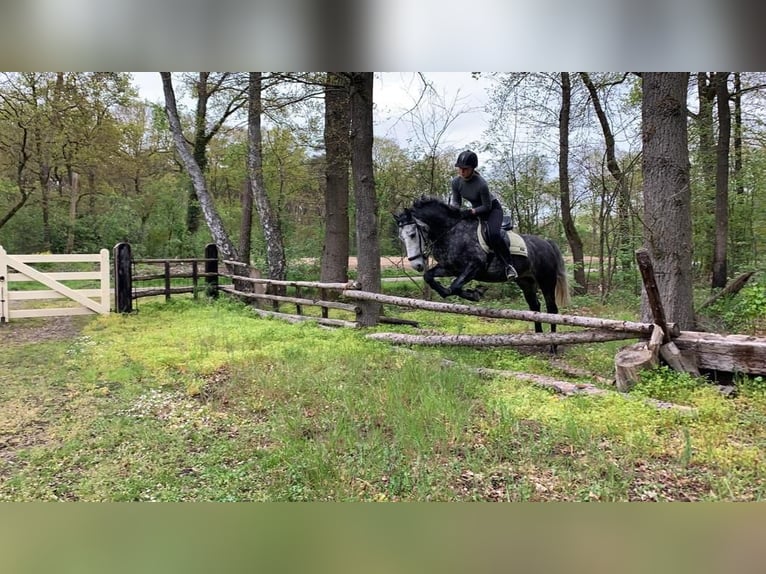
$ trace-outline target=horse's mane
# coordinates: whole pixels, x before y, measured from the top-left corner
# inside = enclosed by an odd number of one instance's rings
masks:
[[[432,220],[437,217],[438,220],[459,218],[460,213],[460,209],[447,203],[441,199],[434,197],[426,196],[422,196],[414,202],[413,207],[414,215],[420,219],[427,220]]]

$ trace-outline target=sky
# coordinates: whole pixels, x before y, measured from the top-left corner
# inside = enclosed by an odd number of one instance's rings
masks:
[[[392,138],[403,147],[410,148],[418,126],[442,125],[446,112],[440,110],[445,108],[454,110],[450,115],[456,118],[447,128],[439,143],[440,149],[451,147],[458,149],[470,147],[482,141],[484,131],[488,126],[488,114],[483,110],[488,100],[487,89],[492,81],[485,76],[475,80],[469,72],[423,72],[423,77],[434,86],[435,94],[432,100],[434,117],[428,117],[430,112],[424,111],[418,120],[405,115],[406,111],[413,108],[422,91],[423,80],[417,73],[409,72],[376,73],[373,94],[375,106],[375,136]],[[132,72],[133,77],[141,97],[152,102],[165,103],[159,72]]]

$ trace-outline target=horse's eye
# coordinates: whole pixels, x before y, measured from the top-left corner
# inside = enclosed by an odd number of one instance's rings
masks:
[[[413,239],[417,236],[416,235],[415,233],[411,233],[410,235],[409,233],[409,238],[412,239]]]

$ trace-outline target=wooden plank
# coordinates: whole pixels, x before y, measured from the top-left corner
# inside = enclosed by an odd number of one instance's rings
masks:
[[[111,273],[109,251],[106,249],[102,249],[99,254],[100,256],[100,292],[101,314],[107,314],[111,311],[110,279]]]
[[[1,245],[0,247],[0,324],[9,321],[9,300],[8,296],[9,286],[8,273],[6,259],[7,253]]]
[[[64,316],[87,315],[91,315],[97,313],[92,310],[84,307],[72,307],[68,308],[56,308],[34,309],[11,309],[10,314],[11,318],[24,318],[43,317]]]
[[[60,293],[61,292],[50,290],[31,290],[27,291],[9,291],[8,296],[9,300],[13,301],[30,300],[41,300],[64,299],[68,297]],[[77,292],[87,297],[98,297],[102,296],[102,291],[99,289],[78,289]],[[109,295],[107,291],[107,297]]]
[[[102,262],[102,257],[100,253],[98,254],[14,254],[12,257],[16,260],[25,263],[54,263],[77,262]]]
[[[61,272],[44,272],[44,275],[49,278],[57,281],[66,280],[101,280],[101,271],[81,272],[69,272],[63,271]],[[9,280],[12,282],[20,282],[39,281],[36,279],[32,278],[27,274],[23,272],[16,273],[9,273]],[[15,267],[15,265],[10,266]]]
[[[672,339],[680,351],[691,353],[696,359],[699,369],[714,370],[735,373],[742,373],[750,375],[766,375],[766,338],[738,334],[730,335],[690,331],[681,331],[681,335]]]

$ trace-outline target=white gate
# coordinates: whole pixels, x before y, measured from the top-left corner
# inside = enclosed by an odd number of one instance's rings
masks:
[[[5,322],[17,318],[93,314],[108,314],[110,310],[110,274],[109,251],[103,248],[99,254],[76,254],[56,255],[46,254],[24,255],[8,255],[0,245],[0,322]],[[95,263],[96,270],[92,271],[50,270],[42,271],[29,264],[46,263],[56,264],[88,262]],[[65,299],[75,302],[75,306],[34,308],[26,308],[12,303],[20,301],[54,300]],[[99,288],[74,288],[61,282],[73,280],[99,281]],[[49,289],[43,290],[13,289],[12,284],[20,282],[35,282]]]

